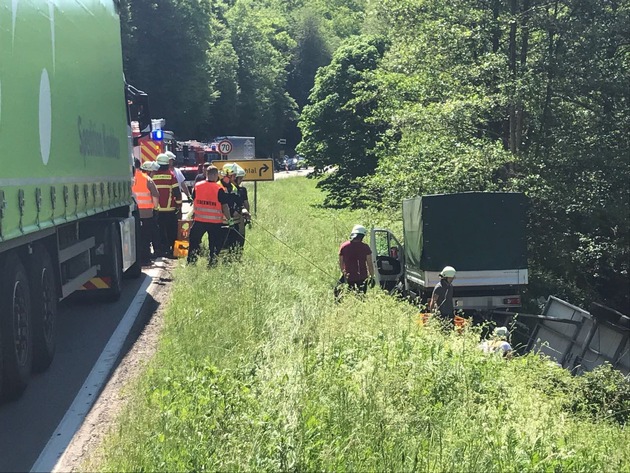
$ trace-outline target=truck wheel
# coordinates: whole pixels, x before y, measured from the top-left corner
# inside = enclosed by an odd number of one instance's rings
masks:
[[[123,277],[122,264],[122,251],[120,238],[119,225],[117,222],[111,222],[106,229],[106,239],[105,243],[106,253],[105,252],[106,260],[103,276],[110,277],[110,289],[102,289],[102,293],[107,301],[114,302],[118,300],[122,292],[122,281]]]
[[[139,278],[142,274],[142,270],[140,248],[141,241],[140,232],[140,218],[138,213],[134,213],[135,221],[135,233],[136,255],[136,260],[132,266],[127,269],[124,274],[125,278],[135,279]]]
[[[29,266],[29,280],[31,288],[33,340],[33,371],[41,372],[47,369],[53,360],[56,346],[55,333],[57,314],[57,304],[58,298],[55,273],[55,269],[48,251],[42,245],[33,247],[33,252]]]
[[[2,272],[2,280],[0,284],[0,330],[2,338],[3,377],[4,397],[8,399],[17,399],[27,386],[30,376],[32,365],[32,339],[31,300],[28,279],[25,269],[16,254],[12,253],[6,258]]]
[[[2,343],[2,328],[0,323],[0,399],[2,399],[4,395],[3,386],[3,376],[4,378],[3,370],[4,372],[3,364]],[[4,266],[0,264],[0,268]]]

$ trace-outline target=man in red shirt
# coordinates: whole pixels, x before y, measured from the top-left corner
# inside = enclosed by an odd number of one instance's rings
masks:
[[[360,225],[355,225],[352,230],[349,241],[342,244],[339,251],[339,264],[342,274],[342,282],[346,282],[350,288],[365,293],[368,285],[368,275],[373,282],[374,270],[371,256],[372,252],[369,246],[362,241],[367,233],[366,228]]]

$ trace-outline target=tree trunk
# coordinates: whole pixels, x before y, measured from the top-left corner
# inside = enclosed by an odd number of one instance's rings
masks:
[[[547,62],[546,66],[547,78],[545,97],[541,119],[538,142],[535,155],[538,159],[540,156],[540,149],[544,144],[545,150],[545,157],[548,157],[549,149],[547,145],[548,130],[551,113],[551,102],[553,94],[553,84],[555,72],[556,47],[556,23],[558,11],[558,1],[556,0],[554,4],[553,21],[550,25],[547,32]]]
[[[511,19],[510,23],[509,46],[508,52],[509,58],[509,65],[511,84],[508,110],[509,120],[509,148],[512,153],[516,154],[518,145],[516,137],[517,125],[516,114],[517,116],[516,95],[516,82],[517,78],[516,59],[516,47],[517,25],[517,0],[510,0],[510,9]]]

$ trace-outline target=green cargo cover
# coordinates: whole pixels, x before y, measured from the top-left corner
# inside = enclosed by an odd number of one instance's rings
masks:
[[[130,182],[130,161],[125,103],[119,18],[113,0],[0,0],[0,242],[131,203]]]
[[[456,194],[432,195],[403,200],[403,218],[405,254],[407,267],[424,271],[441,271],[444,266],[449,265],[453,266],[459,271],[471,271],[521,269],[527,269],[526,240],[527,197],[520,193],[469,192]]]

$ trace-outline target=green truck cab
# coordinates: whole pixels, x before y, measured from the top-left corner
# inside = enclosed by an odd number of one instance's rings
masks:
[[[132,192],[132,167],[117,2],[110,0],[32,0],[26,1],[0,0],[0,152],[2,156],[0,177],[0,392],[7,398],[17,397],[25,389],[31,369],[44,370],[54,358],[56,303],[79,289],[100,288],[111,299],[120,296],[123,271],[139,277],[140,271],[135,255],[138,224]]]

